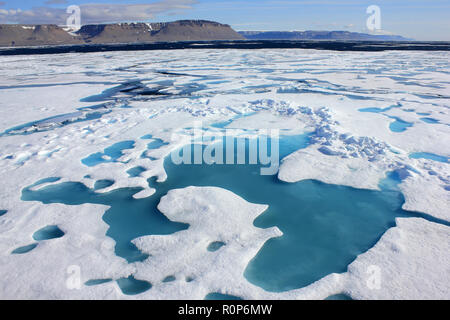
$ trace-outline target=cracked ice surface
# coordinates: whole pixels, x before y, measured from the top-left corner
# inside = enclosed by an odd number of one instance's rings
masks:
[[[336,293],[346,293],[357,299],[384,298],[449,298],[449,226],[418,219],[397,219],[397,227],[389,230],[372,249],[358,257],[344,274],[332,274],[305,288],[282,293],[268,293],[246,281],[242,274],[244,267],[268,238],[279,235],[279,231],[256,229],[251,221],[265,209],[261,204],[250,204],[238,196],[216,188],[190,188],[172,191],[160,204],[161,211],[172,220],[190,223],[190,229],[168,236],[147,236],[135,240],[136,244],[154,258],[140,263],[129,264],[114,254],[114,241],[105,235],[107,227],[101,218],[107,207],[88,204],[78,206],[48,205],[20,200],[22,189],[44,178],[59,177],[59,182],[78,181],[92,189],[98,180],[112,180],[114,184],[98,191],[104,193],[121,188],[136,187],[143,189],[134,198],[150,197],[154,191],[146,180],[151,177],[165,181],[164,157],[187,142],[186,132],[200,119],[206,126],[248,114],[231,122],[228,127],[242,129],[275,128],[312,133],[311,145],[284,158],[278,177],[288,183],[309,179],[366,189],[375,189],[388,172],[397,171],[401,180],[399,187],[405,198],[404,209],[426,213],[445,222],[450,220],[450,164],[425,159],[410,159],[409,155],[416,152],[426,152],[449,158],[450,154],[449,88],[450,82],[449,55],[445,52],[410,52],[342,53],[308,50],[191,50],[185,51],[67,54],[54,56],[2,57],[1,62],[5,76],[0,79],[0,133],[15,127],[14,134],[0,135],[0,210],[8,212],[0,217],[0,298],[127,298],[115,282],[73,290],[66,289],[67,268],[72,265],[80,266],[83,282],[92,279],[118,279],[130,276],[153,283],[153,289],[131,298],[202,298],[209,292],[220,292],[251,299],[306,298],[322,299]],[[90,168],[80,161],[121,141],[134,141],[134,146],[112,162],[104,162]],[[62,238],[39,242],[36,248],[25,254],[10,255],[14,249],[32,244],[34,232],[48,225],[58,226],[65,234]],[[382,268],[381,290],[367,288],[367,268],[372,265]],[[389,130],[394,118],[413,124],[401,133]],[[157,149],[148,149],[149,140],[141,139],[145,134],[168,143]],[[213,240],[228,244],[213,254],[205,250]],[[146,170],[131,178],[127,171],[138,166]],[[160,283],[167,276],[176,276],[176,281]],[[183,246],[192,251],[192,256],[183,255]],[[424,114],[438,123],[423,122]],[[181,203],[190,215],[181,215]],[[380,112],[360,112],[374,107]],[[195,276],[192,282],[186,282],[185,277]],[[188,263],[191,269],[179,267]]]

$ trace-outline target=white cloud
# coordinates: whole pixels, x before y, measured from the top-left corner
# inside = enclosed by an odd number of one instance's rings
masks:
[[[134,4],[130,5],[122,4],[92,4],[80,5],[81,13],[81,20],[82,24],[89,24],[115,22],[130,21],[144,21],[154,19],[157,15],[162,13],[169,14],[191,9],[198,0],[162,0],[148,4]],[[29,10],[4,10],[0,11],[0,23],[37,24],[56,24],[60,25],[65,24],[68,15],[65,9],[45,7],[36,7]]]
[[[48,5],[57,4],[66,4],[69,2],[66,0],[48,0],[44,3]]]

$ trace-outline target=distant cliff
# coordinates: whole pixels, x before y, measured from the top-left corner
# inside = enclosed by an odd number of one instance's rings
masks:
[[[233,40],[244,40],[243,36],[236,32],[228,25],[222,24],[215,22],[199,20],[185,20],[165,23],[125,23],[98,25],[85,25],[78,31],[74,33],[67,32],[64,28],[54,25],[0,25],[0,46],[4,47],[19,46],[30,46],[84,44],[146,43],[159,42],[192,41]]]
[[[412,40],[400,36],[392,35],[376,35],[344,31],[241,31],[240,34],[249,40],[329,40],[346,41],[344,40],[353,41],[407,41]]]
[[[136,43],[159,42],[184,41],[200,41],[223,40],[242,40],[245,38],[233,30],[230,26],[214,22],[198,20],[185,20],[166,23],[127,23],[103,25],[87,25],[82,27],[77,33],[88,43],[104,44],[113,43]]]
[[[76,44],[80,44],[83,42],[81,38],[70,34],[60,27],[53,25],[0,25],[0,46],[4,47],[15,46],[32,46],[53,45]]]

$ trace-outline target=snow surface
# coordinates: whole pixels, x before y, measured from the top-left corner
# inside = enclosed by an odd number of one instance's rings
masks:
[[[108,226],[101,219],[107,207],[96,205],[67,206],[20,201],[22,189],[48,177],[60,177],[58,182],[79,181],[92,188],[97,180],[113,180],[113,186],[97,191],[102,193],[126,187],[139,187],[143,189],[135,198],[149,197],[153,192],[146,180],[154,175],[162,182],[167,176],[163,166],[164,156],[188,142],[188,129],[201,120],[204,126],[232,119],[238,115],[256,113],[233,121],[228,127],[240,129],[278,128],[312,133],[311,145],[284,158],[278,177],[288,183],[309,179],[367,189],[375,189],[388,172],[397,171],[401,179],[399,187],[405,198],[404,210],[422,212],[444,221],[450,221],[450,164],[430,160],[409,158],[410,153],[425,152],[450,157],[450,127],[449,104],[450,73],[448,52],[412,52],[342,53],[308,50],[188,50],[184,51],[131,52],[0,57],[4,77],[0,78],[0,132],[35,121],[78,112],[80,108],[98,106],[105,111],[99,118],[33,126],[0,136],[0,210],[8,210],[0,219],[0,298],[69,299],[129,299],[202,298],[210,292],[219,292],[249,299],[322,299],[337,293],[345,293],[356,299],[449,298],[449,226],[418,219],[398,219],[396,227],[389,230],[373,248],[358,257],[344,274],[332,274],[305,288],[282,293],[268,293],[245,280],[242,272],[267,239],[281,235],[278,229],[263,230],[255,228],[252,222],[266,208],[261,204],[251,204],[228,191],[215,188],[191,188],[171,191],[161,202],[159,208],[169,219],[189,223],[190,229],[167,236],[147,236],[135,240],[136,245],[153,257],[143,262],[130,264],[114,254],[114,241],[105,235]],[[152,282],[153,288],[137,296],[125,296],[115,281],[70,291],[66,286],[68,266],[80,266],[83,283],[92,279],[118,279],[130,276]],[[135,146],[116,161],[89,167],[82,164],[81,160],[118,142],[135,141]],[[34,232],[48,225],[56,225],[66,234],[62,238],[39,242],[35,249],[26,254],[12,255],[14,249],[37,242],[31,238]],[[380,290],[371,290],[367,285],[367,269],[374,264],[380,268],[382,277]],[[414,125],[401,133],[390,131],[394,116]],[[159,149],[147,150],[148,141],[140,138],[149,134],[168,143]],[[139,89],[109,94],[107,90],[125,83],[126,88],[136,85]],[[137,166],[147,169],[140,176],[130,178],[126,171]],[[207,246],[216,240],[227,244],[214,253],[207,251]],[[161,95],[137,94],[143,88],[160,91]],[[440,122],[433,124],[422,121],[424,113]],[[358,111],[366,107],[387,110],[376,113]],[[168,276],[175,276],[177,281],[161,283]],[[193,277],[194,281],[186,282],[186,277]]]

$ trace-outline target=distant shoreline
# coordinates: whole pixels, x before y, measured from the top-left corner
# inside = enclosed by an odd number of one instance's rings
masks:
[[[117,51],[140,51],[163,50],[202,49],[311,49],[337,51],[353,51],[376,52],[391,50],[402,51],[450,51],[450,42],[444,41],[347,41],[313,40],[222,40],[218,41],[191,41],[169,42],[121,44],[92,44],[70,45],[59,45],[32,47],[0,47],[0,56],[21,55],[56,54],[75,53],[110,52]]]

